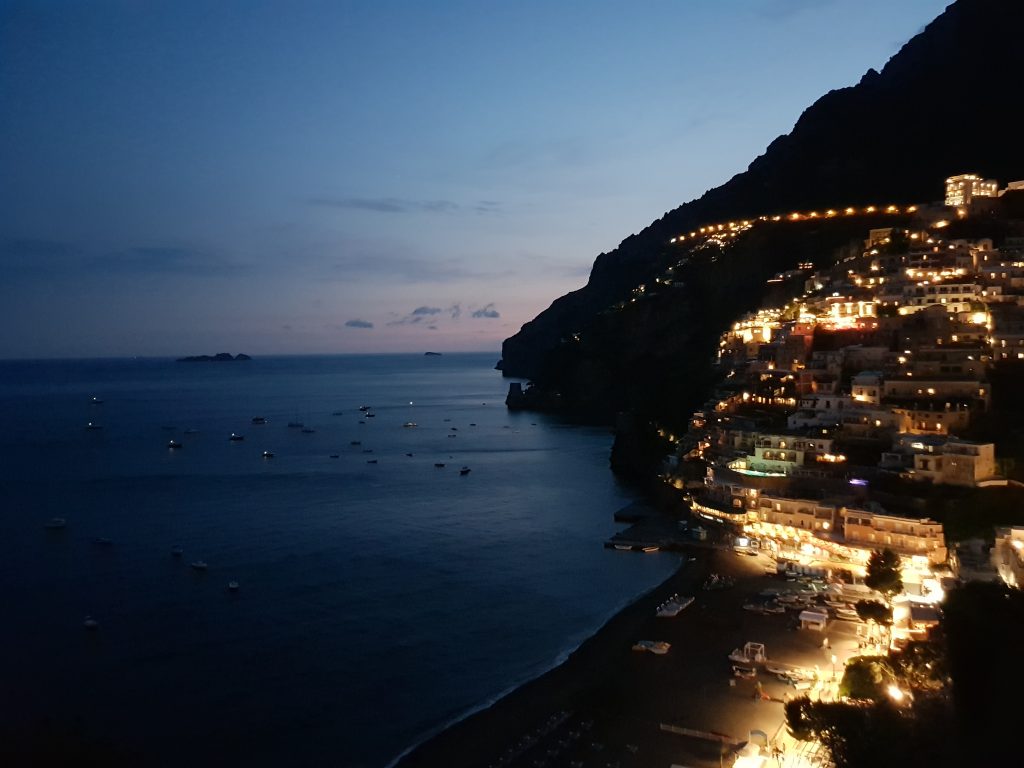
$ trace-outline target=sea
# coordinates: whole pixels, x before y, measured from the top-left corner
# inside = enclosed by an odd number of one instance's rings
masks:
[[[384,767],[417,743],[556,665],[622,607],[666,578],[679,564],[672,553],[625,553],[602,547],[617,528],[612,514],[635,499],[609,472],[610,433],[504,407],[507,386],[491,354],[259,357],[249,361],[192,363],[157,358],[0,362],[0,720],[8,732],[41,732],[74,742],[108,744],[150,765],[349,766]]]

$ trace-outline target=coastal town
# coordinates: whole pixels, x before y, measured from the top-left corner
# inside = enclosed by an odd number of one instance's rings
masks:
[[[1024,238],[999,228],[989,213],[1008,192],[1018,201],[1024,182],[999,183],[972,173],[947,178],[944,199],[937,202],[795,213],[706,226],[688,233],[690,249],[717,251],[760,224],[892,214],[893,226],[868,228],[858,244],[770,277],[763,302],[720,335],[715,362],[718,385],[681,434],[667,426],[652,425],[670,452],[660,475],[670,503],[621,509],[615,521],[628,524],[604,545],[643,558],[668,550],[683,553],[678,574],[618,616],[560,667],[481,715],[475,730],[504,745],[490,766],[612,766],[824,768],[850,764],[848,737],[830,721],[837,707],[905,723],[917,719],[928,736],[900,741],[901,764],[925,764],[944,748],[933,704],[948,707],[951,679],[944,655],[944,614],[960,594],[959,614],[977,597],[964,586],[1024,583],[1024,529],[1012,513],[1022,504],[1019,450],[1007,405],[1019,397],[1024,367]],[[510,721],[522,729],[524,712],[549,714],[526,732],[502,731]],[[650,291],[639,285],[629,302],[641,302]],[[457,728],[451,736],[451,749],[467,743]],[[433,745],[447,755],[444,738]]]
[[[741,318],[720,338],[717,363],[722,381],[680,437],[661,432],[678,447],[665,470],[665,480],[686,492],[694,520],[712,528],[738,553],[759,556],[768,569],[804,585],[797,589],[765,592],[742,607],[762,613],[791,609],[801,630],[826,636],[841,631],[845,639],[818,661],[840,669],[868,654],[885,656],[927,639],[939,624],[946,592],[967,580],[998,581],[1018,587],[1024,575],[1024,526],[996,525],[988,537],[955,538],[926,512],[937,493],[960,494],[967,515],[983,494],[1009,494],[1021,486],[993,404],[995,378],[1003,398],[1019,396],[1018,361],[1024,361],[1024,237],[1004,237],[998,249],[990,236],[943,237],[952,222],[983,220],[1001,195],[1024,189],[1024,181],[1000,185],[973,173],[948,177],[943,202],[903,208],[913,215],[912,226],[869,229],[861,250],[822,268],[808,262],[770,279],[772,296],[790,295]],[[769,737],[736,758],[735,765],[830,765],[827,749],[794,741],[788,762]],[[767,668],[802,685],[812,699],[837,700],[843,695],[835,671],[823,676],[821,666],[788,670],[776,664]],[[869,587],[871,562],[888,552],[899,575],[898,590],[885,595]],[[747,645],[737,653],[737,676],[754,669]],[[875,622],[864,603],[889,606]],[[910,694],[890,685],[894,700]]]

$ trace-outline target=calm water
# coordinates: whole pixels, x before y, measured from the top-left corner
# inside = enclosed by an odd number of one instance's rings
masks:
[[[269,358],[225,364],[143,360],[0,363],[0,570],[5,620],[0,639],[0,715],[5,723],[78,723],[86,732],[138,750],[155,764],[241,762],[251,765],[381,766],[435,729],[551,666],[631,598],[664,579],[676,564],[671,554],[634,555],[602,549],[601,540],[615,530],[611,513],[631,499],[606,469],[611,436],[601,430],[564,427],[535,414],[508,413],[502,403],[507,385],[493,368],[496,355]],[[68,519],[63,531],[43,528],[55,515]],[[86,614],[101,622],[96,633],[82,628]],[[194,559],[208,562],[206,573],[189,568]],[[244,433],[244,442],[228,442],[230,432]],[[174,544],[185,549],[181,560],[171,557]],[[229,580],[240,582],[239,593],[228,593]],[[286,426],[301,421],[315,433]],[[372,405],[372,419],[357,409]]]

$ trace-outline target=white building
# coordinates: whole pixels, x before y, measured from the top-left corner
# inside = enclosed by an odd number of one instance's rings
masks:
[[[997,180],[984,179],[976,174],[960,174],[946,179],[945,205],[949,207],[962,207],[969,206],[973,199],[977,197],[997,197],[999,193]]]

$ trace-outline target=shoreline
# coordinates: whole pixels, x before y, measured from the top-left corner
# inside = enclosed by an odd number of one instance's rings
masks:
[[[500,704],[507,698],[514,696],[523,688],[539,681],[569,662],[577,652],[603,632],[610,623],[641,600],[664,587],[666,583],[676,578],[688,563],[683,559],[674,572],[661,582],[636,595],[614,612],[600,625],[572,648],[559,655],[549,667],[530,678],[510,686],[491,698],[466,710],[419,739],[385,764],[384,768],[404,768],[404,760],[421,748],[466,722]]]
[[[410,747],[386,764],[386,768],[424,768],[441,765],[452,767],[488,765],[497,761],[508,746],[545,720],[541,713],[575,710],[597,682],[593,670],[613,663],[624,643],[632,644],[638,624],[653,614],[657,606],[673,592],[696,589],[705,570],[699,554],[696,562],[688,562],[685,557],[673,573],[660,583],[642,593],[610,617],[561,661],[539,675],[512,688],[491,702],[472,710]]]
[[[675,573],[622,609],[570,654],[566,661],[408,750],[390,764],[396,768],[517,768],[619,765],[623,768],[678,764],[696,768],[715,768],[756,731],[785,743],[784,702],[796,694],[791,686],[766,673],[754,679],[737,679],[729,653],[747,642],[764,643],[770,659],[782,665],[825,670],[833,652],[851,656],[856,643],[839,621],[827,631],[835,644],[823,646],[821,633],[795,630],[792,615],[766,615],[743,610],[743,605],[765,588],[786,589],[785,577],[776,576],[769,558],[738,556],[728,548],[689,548],[696,561],[681,563]],[[656,607],[673,593],[696,598],[691,605],[674,618],[656,618]],[[665,655],[633,652],[633,643],[642,639],[668,642],[671,646]],[[733,578],[731,589],[702,590],[704,580],[713,572]]]

